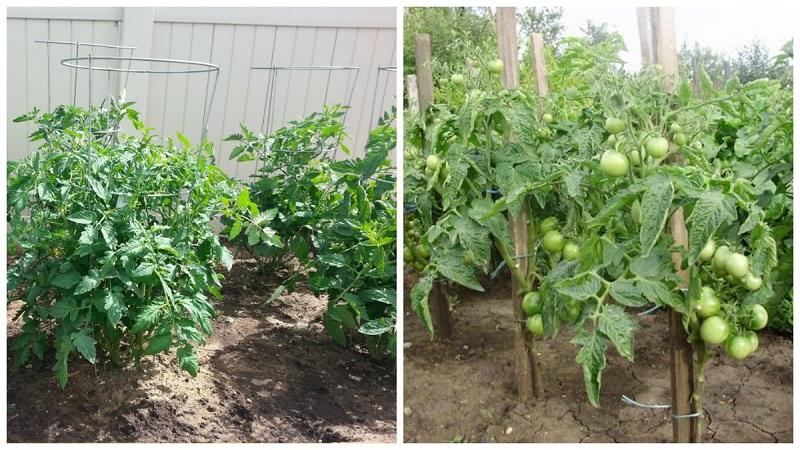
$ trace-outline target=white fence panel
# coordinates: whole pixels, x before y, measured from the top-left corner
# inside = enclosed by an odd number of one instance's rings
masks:
[[[22,158],[36,149],[26,139],[31,125],[11,123],[11,119],[34,108],[49,110],[59,104],[71,102],[75,70],[60,65],[60,60],[74,55],[74,46],[33,44],[34,40],[61,40],[138,46],[135,56],[194,60],[210,62],[221,66],[208,126],[208,135],[214,144],[220,165],[231,175],[244,179],[251,173],[254,164],[227,161],[233,143],[223,143],[223,138],[238,131],[240,122],[255,130],[264,130],[270,121],[273,130],[322,108],[322,104],[347,103],[350,88],[354,86],[351,107],[346,122],[350,138],[347,144],[355,155],[362,155],[368,135],[378,116],[395,102],[395,74],[389,73],[378,79],[377,70],[380,65],[396,65],[395,8],[7,8],[8,46],[8,124],[7,153],[10,160]],[[200,138],[206,89],[213,77],[203,74],[129,74],[127,99],[136,102],[146,124],[168,138],[179,131],[195,142]],[[293,71],[276,74],[250,67],[275,65],[351,65],[361,67],[356,79],[354,72]],[[92,102],[96,104],[109,93],[117,93],[126,76],[96,71],[93,76]],[[77,105],[85,106],[89,99],[87,70],[79,70],[77,74]],[[79,56],[126,56],[116,50],[81,47]],[[274,106],[272,118],[265,117],[270,76],[276,76]]]

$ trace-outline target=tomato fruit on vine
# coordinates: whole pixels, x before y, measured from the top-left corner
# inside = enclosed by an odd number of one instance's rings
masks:
[[[678,133],[674,135],[673,139],[676,145],[681,146],[685,146],[688,142],[688,138],[685,134],[681,133]]]
[[[426,158],[426,169],[431,170],[429,171],[434,171],[438,169],[441,163],[441,160],[437,155],[434,154],[430,155]]]
[[[605,128],[609,133],[613,134],[617,134],[623,131],[625,127],[625,123],[622,119],[615,117],[611,116],[606,119],[605,124]]]
[[[766,310],[762,305],[758,304],[752,304],[747,306],[746,312],[748,319],[747,324],[747,328],[751,330],[759,330],[763,329],[766,325],[768,321],[768,314]]]
[[[554,119],[551,113],[544,113],[542,116],[542,121],[547,124],[548,124],[552,123]]]
[[[635,150],[634,150],[627,153],[627,157],[630,162],[633,166],[639,166],[640,164],[640,160],[641,160],[639,152]]]
[[[567,242],[564,246],[562,252],[562,257],[567,260],[573,260],[577,258],[579,253],[579,247],[575,243],[571,242]]]
[[[558,220],[554,217],[549,217],[545,219],[540,223],[540,229],[541,233],[546,233],[549,231],[554,230],[558,228]]]
[[[574,299],[569,298],[567,301],[559,311],[559,317],[561,321],[567,324],[574,324],[579,317],[582,311],[582,306],[580,302]]]
[[[563,248],[565,243],[563,235],[559,231],[555,230],[551,230],[546,233],[543,238],[543,245],[544,249],[550,253],[556,253],[560,252]]]
[[[452,83],[459,86],[464,84],[464,77],[462,74],[456,73],[452,75],[451,74],[450,80]]]
[[[752,291],[757,291],[762,285],[763,281],[761,277],[758,277],[751,273],[748,273],[744,278],[743,282],[747,290]]]
[[[522,308],[527,316],[531,316],[541,313],[541,298],[540,294],[536,291],[531,291],[526,294],[523,299],[522,304]]]
[[[541,314],[536,314],[527,318],[526,325],[528,330],[533,336],[538,337],[544,337],[544,330],[542,318]]]
[[[465,265],[470,265],[474,264],[474,257],[471,252],[465,252],[462,257],[462,259]]]
[[[700,327],[700,335],[703,340],[704,341],[709,344],[721,344],[728,338],[730,331],[730,326],[724,319],[718,316],[711,316],[703,321]]]
[[[669,145],[667,140],[662,137],[652,137],[647,139],[645,145],[646,153],[653,158],[662,158],[667,154]]]
[[[603,153],[600,162],[601,170],[606,176],[617,177],[625,175],[628,171],[629,165],[627,158],[620,152],[613,150],[608,150]]]
[[[759,340],[757,335],[755,332],[751,331],[745,331],[743,334],[748,340],[750,344],[750,353],[754,353],[758,348],[759,344]]]
[[[488,65],[488,69],[490,73],[495,74],[501,74],[504,68],[504,64],[503,61],[499,59],[495,59],[495,60],[489,62]]]
[[[739,253],[733,253],[728,256],[725,262],[725,268],[727,273],[736,278],[741,278],[748,274],[749,269],[749,265],[747,257]]]
[[[712,259],[711,265],[716,274],[722,276],[727,273],[726,264],[727,260],[731,253],[728,246],[723,245],[717,248]]]
[[[677,123],[672,123],[670,126],[670,131],[672,134],[676,134],[681,132],[682,131],[682,127]]]
[[[699,301],[695,307],[695,311],[702,320],[716,315],[720,312],[721,305],[716,293],[711,287],[705,286],[701,289]]]
[[[745,336],[741,334],[737,334],[729,339],[725,343],[725,351],[728,356],[736,360],[743,360],[751,353],[752,345],[751,341]]]
[[[405,262],[408,263],[412,262],[414,260],[414,256],[412,251],[410,248],[406,247],[403,252],[403,257]]]
[[[703,262],[707,262],[711,260],[716,250],[716,245],[713,240],[709,240],[698,255],[698,259]]]

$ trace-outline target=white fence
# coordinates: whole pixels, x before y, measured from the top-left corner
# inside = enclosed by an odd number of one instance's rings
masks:
[[[36,107],[47,110],[72,100],[73,81],[77,75],[77,104],[86,105],[89,100],[88,71],[65,68],[59,61],[74,55],[74,46],[35,44],[34,40],[59,40],[137,46],[134,56],[205,61],[221,66],[207,132],[217,151],[219,164],[231,175],[246,178],[251,168],[227,160],[233,144],[222,142],[225,136],[238,132],[240,122],[255,130],[262,130],[265,119],[268,73],[249,69],[254,66],[348,65],[361,67],[356,79],[354,72],[284,72],[276,78],[272,129],[320,109],[323,103],[347,103],[347,82],[355,85],[346,124],[350,137],[349,146],[357,156],[362,154],[368,134],[380,113],[392,106],[396,96],[395,72],[378,72],[378,66],[394,66],[396,61],[396,8],[98,8],[7,8],[8,60],[7,112],[8,116],[7,158],[18,160],[36,149],[25,137],[32,131],[31,125],[12,123],[11,119]],[[200,136],[207,74],[130,74],[127,81],[127,99],[135,102],[146,124],[165,136],[173,136],[179,130],[195,142]],[[94,72],[92,94],[93,103],[118,87],[124,75]],[[93,48],[92,56],[115,56],[117,51]],[[81,47],[80,56],[87,56],[89,47]]]

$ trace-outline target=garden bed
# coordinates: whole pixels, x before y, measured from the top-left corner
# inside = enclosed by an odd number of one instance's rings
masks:
[[[661,404],[670,403],[670,389],[667,317],[662,311],[640,318],[641,329],[635,333],[635,364],[628,363],[611,348],[608,352],[608,366],[603,373],[600,410],[587,403],[581,368],[573,362],[577,350],[569,341],[570,333],[561,333],[557,338],[539,342],[537,348],[544,381],[545,399],[519,403],[514,394],[513,340],[512,315],[507,292],[499,284],[487,293],[471,293],[455,307],[453,337],[447,343],[432,342],[412,311],[407,296],[405,309],[404,420],[404,442],[672,442],[672,427],[668,410],[638,408],[621,402],[622,394],[643,403]],[[792,442],[792,340],[769,333],[761,333],[759,351],[743,361],[734,361],[724,356],[712,359],[707,368],[704,401],[708,415],[703,440],[707,442]],[[406,294],[411,289],[407,281]]]
[[[198,348],[200,373],[193,379],[174,363],[174,351],[143,359],[141,369],[132,366],[121,369],[99,363],[96,369],[81,358],[72,358],[69,383],[61,392],[51,369],[53,355],[48,353],[46,362],[35,361],[20,369],[13,369],[13,354],[8,358],[8,442],[330,442],[339,441],[394,442],[396,429],[396,381],[393,363],[381,366],[364,352],[344,349],[333,343],[320,322],[326,303],[302,288],[267,305],[262,305],[279,283],[277,276],[258,274],[255,264],[239,261],[223,281],[223,301],[217,304],[218,315],[213,322],[214,332],[206,345]],[[8,308],[9,338],[19,332],[21,321],[11,321],[17,308]]]

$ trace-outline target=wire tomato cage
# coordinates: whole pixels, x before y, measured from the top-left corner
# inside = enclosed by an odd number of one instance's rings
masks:
[[[101,72],[125,74],[122,92],[126,91],[130,74],[167,75],[181,75],[206,74],[205,92],[201,128],[201,141],[205,140],[207,133],[211,107],[212,107],[220,70],[220,66],[212,63],[188,60],[144,57],[122,56],[94,56],[90,54],[86,56],[79,56],[62,59],[61,65],[79,70],[88,70],[88,84],[89,88],[88,101],[90,106],[93,101],[92,94],[94,82],[94,72]],[[108,131],[115,134],[119,129]],[[127,63],[127,67],[122,67],[123,63]],[[179,68],[172,68],[175,64]],[[111,95],[107,94],[105,99]]]
[[[360,66],[334,65],[314,65],[280,66],[252,66],[251,70],[267,71],[267,83],[268,87],[264,103],[264,116],[262,117],[261,130],[268,135],[273,132],[275,113],[275,100],[278,77],[283,73],[302,72],[326,72],[327,76],[322,101],[322,107],[328,103],[331,85],[331,78],[338,73],[346,75],[347,79],[344,87],[345,111],[342,117],[341,124],[345,123],[352,100],[360,72]],[[297,150],[272,149],[271,151],[278,151],[293,152]],[[308,100],[306,97],[303,108],[303,115],[307,114],[305,108]],[[334,151],[333,158],[335,158],[339,145],[338,141]],[[256,169],[258,169],[258,161],[256,161]]]
[[[374,115],[376,106],[380,104],[378,101],[378,92],[381,81],[383,78],[385,80],[384,89],[384,97],[386,90],[390,84],[389,82],[393,73],[394,75],[397,70],[397,66],[385,65],[378,65],[374,90],[370,108],[369,117],[371,121],[375,117]]]

